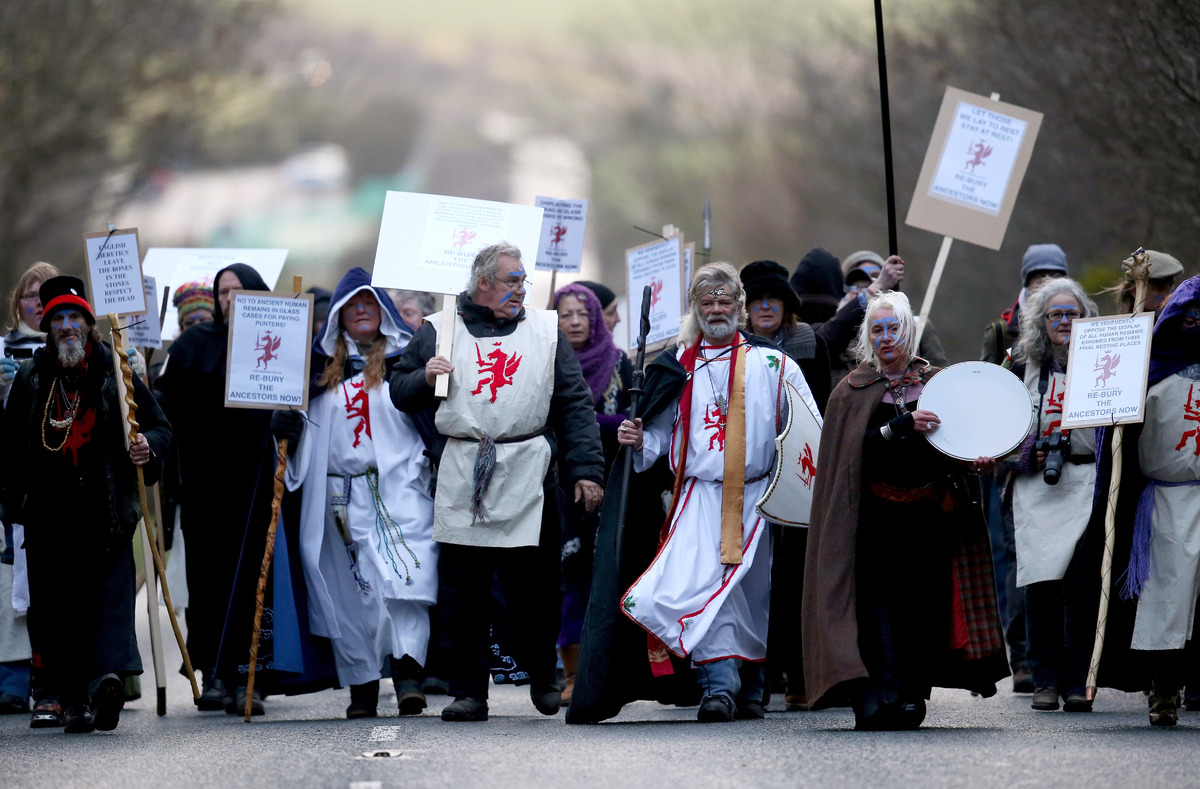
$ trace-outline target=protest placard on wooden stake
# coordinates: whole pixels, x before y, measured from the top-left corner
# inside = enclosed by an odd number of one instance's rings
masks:
[[[225,407],[272,409],[283,408],[307,409],[308,401],[313,295],[304,293],[281,294],[268,292],[239,290],[233,292],[230,304]]]
[[[144,313],[147,308],[143,281],[137,229],[116,229],[111,227],[107,231],[84,234],[89,288],[92,298],[92,307],[97,315],[112,313],[122,317]]]

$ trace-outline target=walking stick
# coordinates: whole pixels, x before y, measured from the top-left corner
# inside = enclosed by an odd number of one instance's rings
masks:
[[[650,327],[651,286],[647,285],[643,288],[636,358],[632,378],[629,419],[636,423],[639,409],[644,375],[645,346]],[[633,447],[628,447],[623,459],[622,474],[617,506],[617,526],[615,540],[617,566],[620,567],[629,486],[631,477],[633,460]]]
[[[252,705],[259,645],[267,579],[273,558],[275,540],[284,490],[284,476],[286,469],[288,446],[288,440],[285,438],[278,441],[278,456],[275,470],[271,514],[266,537],[266,544],[256,591],[255,608],[244,710],[244,722],[252,722]],[[302,289],[302,277],[293,276],[293,291],[299,294]]]
[[[165,567],[158,549],[156,536],[152,532],[142,466],[136,466],[138,490],[142,514],[144,549],[148,546],[150,554],[164,598],[172,628],[183,659],[186,674],[190,681],[194,703],[198,702],[200,693],[183,636],[173,606],[165,574]],[[118,393],[123,414],[127,423],[126,444],[127,448],[137,435],[139,426],[136,417],[137,404],[134,400],[132,370],[125,350],[117,315],[109,313],[108,317],[112,328],[112,342],[115,361],[121,374],[117,376]],[[147,572],[147,596],[153,596],[153,615],[151,619],[152,652],[157,641],[158,647],[155,657],[156,677],[159,681],[157,704],[158,716],[166,715],[165,670],[160,673],[162,658],[161,634],[156,640],[155,633],[159,628],[157,612],[157,595],[152,591]]]
[[[1098,668],[1103,650],[1110,596],[1112,568],[1112,559],[1115,541],[1116,513],[1123,463],[1122,458],[1124,425],[1117,425],[1112,428],[1111,453],[1112,457],[1110,478],[1105,517],[1105,528],[1101,570],[1101,593],[1094,645],[1086,681],[1086,698],[1090,701],[1096,697]],[[1132,315],[1136,315],[1144,309],[1150,259],[1144,249],[1140,248],[1133,254],[1133,264],[1127,266],[1135,283],[1135,299]]]

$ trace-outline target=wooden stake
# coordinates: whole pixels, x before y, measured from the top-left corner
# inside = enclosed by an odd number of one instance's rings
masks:
[[[266,586],[272,562],[284,488],[284,476],[286,469],[288,450],[288,439],[279,439],[278,444],[271,511],[271,515],[266,536],[266,543],[256,590],[255,605],[244,710],[244,722],[252,722],[252,705],[261,632],[261,624],[264,611]],[[292,290],[298,296],[302,291],[302,276],[294,276]]]
[[[1100,600],[1094,644],[1086,681],[1085,692],[1086,698],[1090,701],[1095,699],[1099,664],[1103,651],[1111,589],[1112,561],[1115,542],[1115,529],[1116,513],[1123,467],[1123,437],[1124,425],[1115,425],[1112,429],[1111,456],[1111,470],[1105,517],[1104,549],[1102,555]],[[1139,248],[1133,255],[1133,264],[1128,268],[1135,283],[1135,300],[1132,316],[1143,311],[1149,276],[1149,256],[1143,249]]]
[[[451,358],[455,325],[455,318],[456,296],[447,294],[443,298],[443,304],[441,318],[441,325],[438,335],[437,354],[447,359]],[[448,373],[435,377],[435,397],[442,399],[447,398],[449,380]]]
[[[136,404],[133,394],[132,373],[117,316],[109,312],[108,317],[113,330],[112,335],[113,353],[120,372],[117,378],[118,390],[122,411],[127,423],[126,448],[139,431],[136,419]],[[174,634],[182,655],[186,675],[190,680],[194,702],[199,700],[200,690],[196,681],[189,654],[173,606],[165,574],[165,566],[157,549],[157,540],[153,534],[146,533],[152,556],[152,560],[163,595]],[[145,515],[148,511],[143,469],[138,465],[137,472],[139,499],[143,515],[142,524],[145,529],[152,529]],[[165,687],[159,687],[159,715],[165,714]],[[157,594],[153,594],[154,604],[157,609]],[[149,583],[147,589],[148,596],[151,591]]]

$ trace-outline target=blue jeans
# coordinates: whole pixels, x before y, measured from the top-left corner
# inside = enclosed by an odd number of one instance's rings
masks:
[[[701,664],[696,666],[699,682],[705,698],[716,695],[724,695],[734,701],[763,701],[765,688],[765,662],[744,661],[739,658],[728,658]]]
[[[21,660],[10,662],[0,663],[0,694],[12,695],[28,701],[30,697],[30,660]]]

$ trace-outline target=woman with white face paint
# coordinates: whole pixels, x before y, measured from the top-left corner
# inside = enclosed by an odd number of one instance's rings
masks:
[[[889,290],[870,300],[859,334],[859,366],[836,387],[829,400],[819,453],[807,554],[802,614],[806,688],[814,708],[828,707],[849,695],[859,729],[911,729],[921,725],[932,686],[963,687],[988,697],[995,693],[995,681],[1009,674],[995,601],[988,539],[973,475],[994,468],[995,460],[981,456],[967,467],[939,453],[925,439],[940,428],[937,414],[916,407],[923,385],[938,369],[914,354],[915,322],[906,296]]]
[[[1016,584],[1025,594],[1029,662],[1035,688],[1031,705],[1034,710],[1057,711],[1061,695],[1067,712],[1086,712],[1093,708],[1084,688],[1094,633],[1095,614],[1081,613],[1066,592],[1076,572],[1082,573],[1088,588],[1092,588],[1091,572],[1074,566],[1073,558],[1091,514],[1095,474],[1093,429],[1060,430],[1071,331],[1076,320],[1099,314],[1095,304],[1075,281],[1065,277],[1047,280],[1029,299],[1021,317],[1020,339],[1014,348],[1012,371],[1026,383],[1036,415],[1032,431],[1008,465],[1015,473],[1009,498],[1013,514],[1017,567]]]

